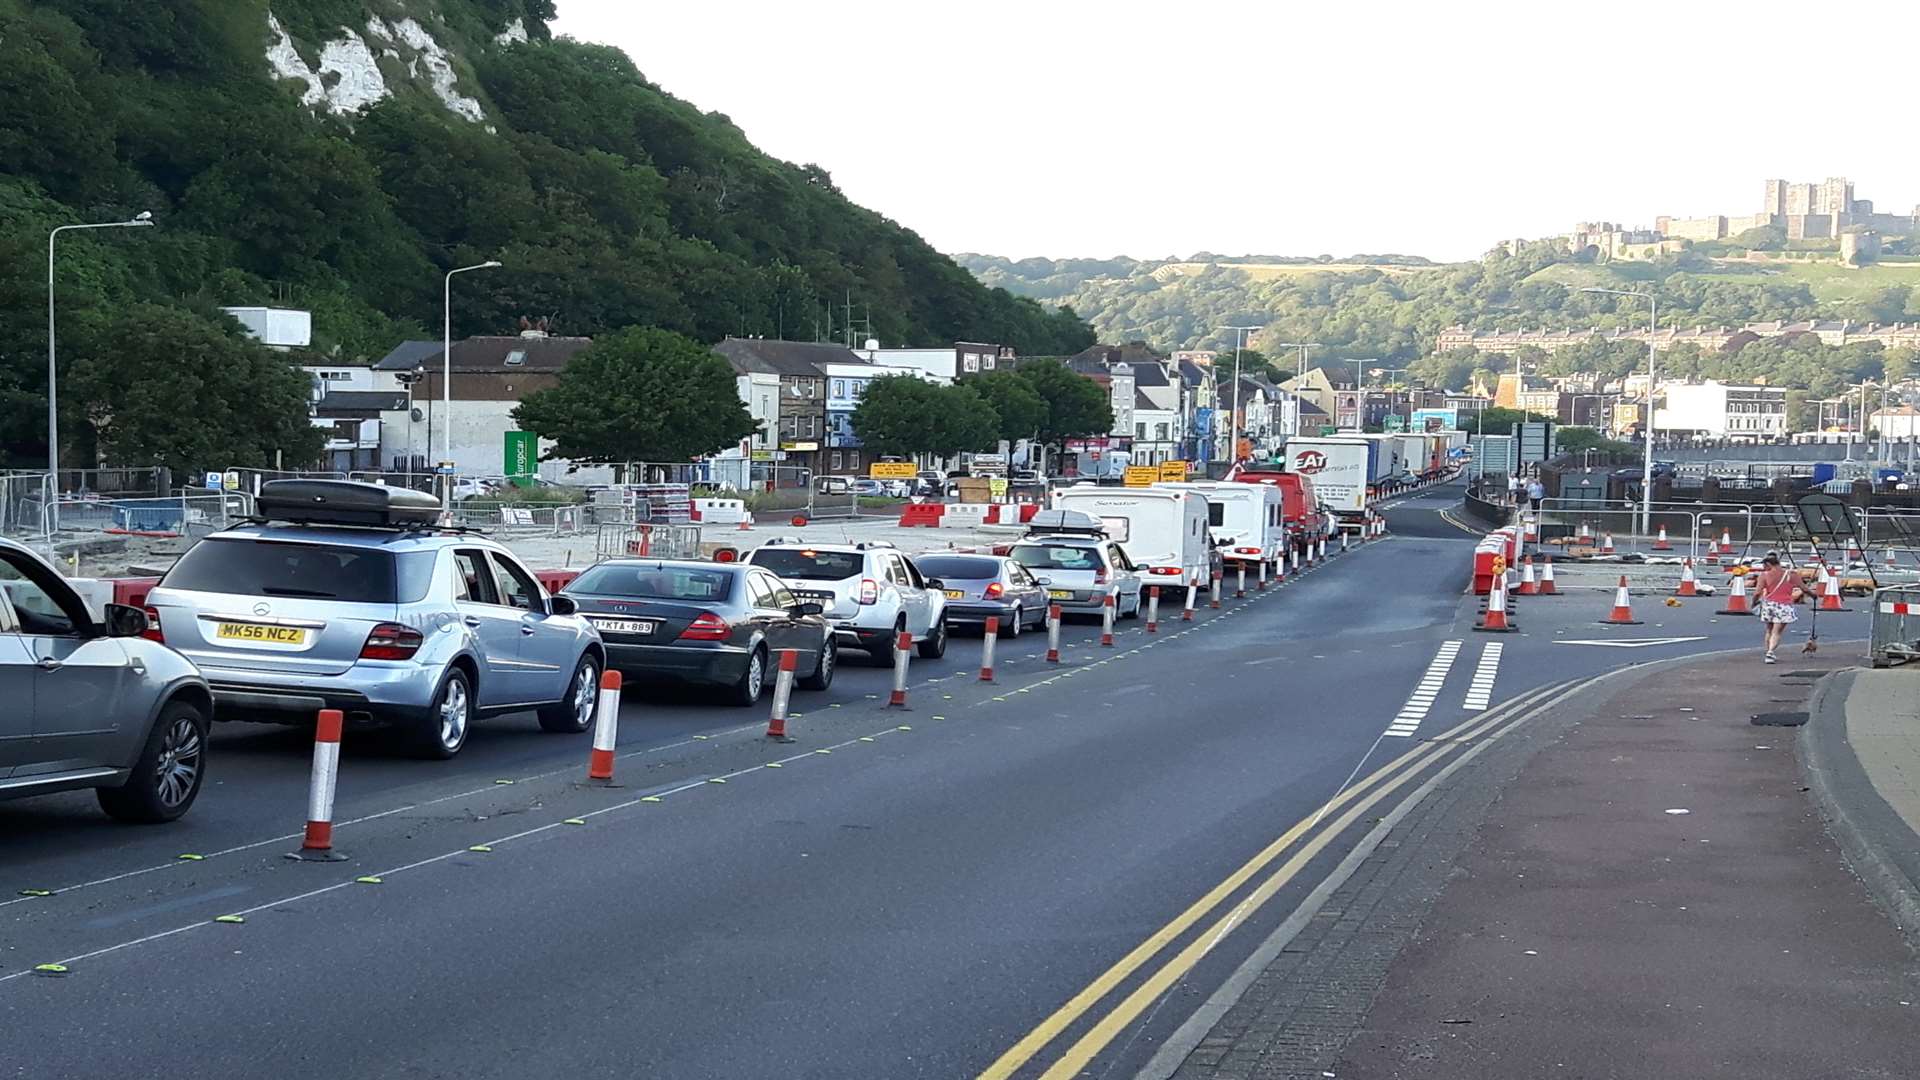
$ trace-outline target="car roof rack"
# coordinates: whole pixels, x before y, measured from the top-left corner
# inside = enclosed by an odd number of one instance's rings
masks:
[[[424,492],[359,481],[298,479],[269,481],[261,486],[255,498],[255,518],[265,523],[362,527],[407,532],[453,528],[440,523],[444,512],[440,500]]]

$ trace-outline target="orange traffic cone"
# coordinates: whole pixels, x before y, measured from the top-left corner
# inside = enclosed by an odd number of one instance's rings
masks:
[[[1885,551],[1885,564],[1886,568],[1891,569],[1897,568],[1897,562],[1895,550],[1890,546]]]
[[[1733,555],[1733,549],[1729,530],[1723,526],[1722,535],[1717,546],[1716,554],[1721,555]]]
[[[1818,610],[1829,612],[1846,612],[1851,610],[1843,606],[1841,592],[1841,583],[1838,575],[1828,574],[1825,581],[1825,589],[1820,601]]]
[[[1504,575],[1496,574],[1493,579],[1488,598],[1487,609],[1483,614],[1481,622],[1471,628],[1477,632],[1514,632],[1517,628],[1508,619],[1506,608],[1506,600],[1507,596]]]
[[[1552,555],[1543,555],[1543,563],[1537,593],[1539,595],[1560,595],[1555,585],[1554,579]]]
[[[1694,572],[1692,559],[1688,558],[1683,563],[1683,574],[1676,591],[1673,595],[1681,597],[1692,597],[1697,595],[1697,582]]]
[[[1579,527],[1577,539],[1580,543],[1584,545],[1591,542],[1592,536],[1590,525],[1586,522],[1582,522]]]
[[[1850,538],[1847,554],[1847,558],[1850,563],[1864,560],[1864,554],[1858,542],[1857,538]]]
[[[1651,550],[1658,551],[1668,551],[1672,550],[1672,546],[1669,541],[1666,527],[1663,523],[1659,528],[1658,534],[1657,538],[1651,546]]]
[[[1601,545],[1599,549],[1599,553],[1609,555],[1616,553],[1613,536],[1610,532],[1605,532],[1603,536]]]
[[[1533,568],[1532,555],[1523,557],[1523,566],[1521,579],[1513,595],[1524,596],[1536,595],[1537,591]]]
[[[1745,584],[1746,574],[1732,576],[1726,607],[1716,613],[1722,615],[1751,616],[1756,613],[1750,608]]]
[[[1628,580],[1625,575],[1620,575],[1615,601],[1610,615],[1600,622],[1609,625],[1640,625],[1640,621],[1632,618]]]

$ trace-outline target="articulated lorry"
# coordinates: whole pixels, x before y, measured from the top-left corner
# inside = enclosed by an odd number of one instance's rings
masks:
[[[1318,499],[1332,510],[1341,527],[1359,529],[1367,514],[1372,486],[1387,475],[1380,464],[1383,458],[1392,463],[1392,444],[1384,444],[1379,438],[1349,437],[1306,437],[1289,439],[1284,447],[1286,471],[1308,478]]]

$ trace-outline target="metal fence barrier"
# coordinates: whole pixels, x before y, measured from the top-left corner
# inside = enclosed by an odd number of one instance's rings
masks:
[[[684,525],[609,522],[600,524],[596,529],[595,561],[635,556],[671,559],[697,559],[700,553],[700,526]]]
[[[1871,665],[1875,668],[1883,668],[1920,658],[1920,585],[1899,585],[1883,587],[1875,591],[1871,621],[1870,642]]]

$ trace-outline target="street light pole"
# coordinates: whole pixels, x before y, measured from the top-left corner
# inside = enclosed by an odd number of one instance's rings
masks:
[[[59,490],[58,429],[55,288],[55,239],[63,231],[109,228],[147,227],[152,225],[151,212],[144,211],[127,221],[59,226],[49,232],[47,290],[48,308],[48,460],[51,494],[57,497]]]
[[[1583,287],[1581,292],[1645,298],[1649,304],[1648,352],[1648,382],[1646,396],[1647,413],[1644,438],[1643,482],[1639,529],[1643,535],[1648,529],[1650,520],[1651,484],[1653,465],[1655,374],[1654,368],[1657,321],[1657,298],[1650,292],[1623,291],[1596,287]]]
[[[445,276],[443,292],[443,368],[442,403],[443,407],[442,424],[442,465],[449,465],[453,462],[451,441],[451,280],[454,275],[471,271],[501,267],[501,262],[490,260],[479,264],[451,269]]]
[[[1261,329],[1261,326],[1226,326],[1220,328],[1236,331],[1236,345],[1234,355],[1234,380],[1232,405],[1230,441],[1228,455],[1231,462],[1237,463],[1239,459],[1238,445],[1241,435],[1240,399],[1241,353],[1246,332]]]

